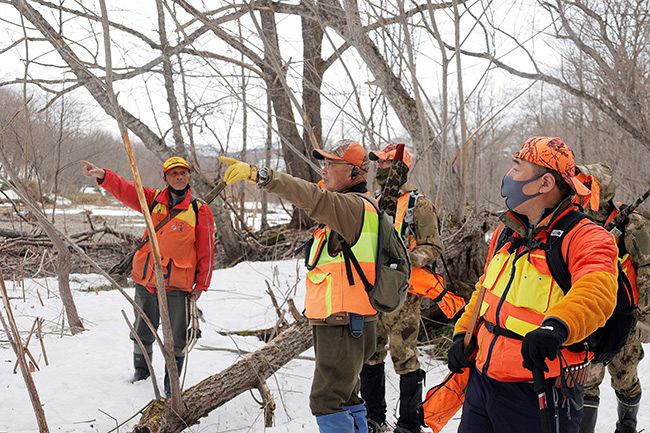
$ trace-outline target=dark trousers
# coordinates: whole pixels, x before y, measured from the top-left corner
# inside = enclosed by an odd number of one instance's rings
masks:
[[[315,369],[310,396],[310,405],[311,411],[314,416],[326,415],[342,411],[344,406],[352,406],[363,402],[359,395],[360,381],[360,373],[364,363],[371,357],[375,350],[376,338],[376,321],[364,322],[363,334],[357,338],[352,336],[348,325],[336,326],[312,326],[315,355]]]
[[[186,344],[186,337],[188,318],[188,298],[189,292],[179,291],[171,291],[167,293],[167,302],[174,342],[174,355],[177,357],[182,357],[184,348]],[[157,294],[148,292],[144,286],[136,284],[135,291],[135,301],[137,305],[141,307],[156,329],[157,330],[159,326],[160,318]],[[152,353],[152,345],[155,340],[153,335],[143,319],[134,311],[135,317],[134,328],[137,334],[143,343],[146,351],[150,354]],[[134,341],[134,354],[141,354],[141,351],[134,337],[131,334],[130,338]]]
[[[474,369],[470,375],[458,433],[542,433],[540,411],[537,396],[533,390],[533,383],[519,382],[500,382],[481,374]],[[560,390],[549,384],[547,388],[547,393],[550,433],[578,433],[583,414],[583,397],[584,391],[581,386],[571,389],[573,402],[563,396]],[[558,400],[556,405],[553,400]]]

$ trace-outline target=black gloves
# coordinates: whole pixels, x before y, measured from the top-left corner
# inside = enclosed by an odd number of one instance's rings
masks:
[[[532,331],[525,335],[523,339],[521,351],[523,359],[523,367],[532,371],[534,369],[540,369],[545,372],[549,371],[544,359],[554,360],[559,352],[560,347],[566,340],[568,336],[568,329],[563,323],[555,319],[546,319],[539,328]]]
[[[477,344],[476,338],[473,336],[467,348],[464,347],[464,342],[465,332],[454,335],[453,342],[448,351],[448,366],[449,370],[455,373],[462,373],[462,369],[470,367],[470,362],[468,359],[472,354],[476,348]]]

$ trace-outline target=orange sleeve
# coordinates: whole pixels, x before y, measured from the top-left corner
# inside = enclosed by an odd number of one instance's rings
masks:
[[[584,219],[567,234],[562,246],[563,256],[567,258],[567,262],[572,278],[572,287],[563,299],[547,311],[547,316],[561,320],[568,327],[569,335],[565,344],[569,345],[581,341],[603,325],[612,313],[616,304],[617,292],[617,269],[618,251],[614,237],[600,226]]]
[[[501,234],[505,226],[501,223],[495,230],[491,238],[486,261],[484,267],[484,274],[479,279],[475,286],[475,289],[466,306],[464,311],[455,324],[454,329],[454,334],[466,332],[476,303],[489,261],[494,256],[497,241]]]

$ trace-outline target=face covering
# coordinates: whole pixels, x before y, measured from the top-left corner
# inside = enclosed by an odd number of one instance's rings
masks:
[[[387,180],[390,173],[391,167],[387,168],[377,168],[375,178],[379,186],[384,186]],[[405,172],[399,180],[399,185],[401,186],[405,184],[408,176],[408,172]]]
[[[523,187],[527,184],[536,180],[543,176],[545,172],[542,173],[530,179],[524,180],[515,180],[508,176],[504,176],[501,187],[501,196],[505,198],[506,207],[513,211],[519,206],[525,202],[542,194],[539,192],[529,195],[523,192]]]
[[[377,168],[375,177],[376,181],[380,186],[384,185],[387,179],[390,172],[390,167],[386,167],[388,168]]]
[[[169,191],[178,196],[181,196],[185,194],[189,188],[190,187],[189,182],[187,186],[182,189],[178,190],[173,188],[169,185],[168,186]]]

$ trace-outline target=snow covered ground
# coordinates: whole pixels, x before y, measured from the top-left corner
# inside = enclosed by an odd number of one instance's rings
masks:
[[[56,279],[25,280],[25,302],[22,288],[6,280],[19,328],[26,334],[36,316],[44,318],[45,344],[50,366],[45,366],[37,341],[32,340],[29,347],[40,368],[33,376],[52,432],[107,432],[145,406],[153,395],[151,382],[145,381],[130,385],[132,344],[128,337],[128,328],[119,310],[132,314],[129,305],[117,291],[87,291],[105,284],[98,275],[74,275],[72,284],[79,313],[83,318],[87,331],[75,336],[61,335],[62,307],[56,295]],[[247,262],[225,270],[215,271],[211,290],[198,301],[207,322],[202,324],[203,336],[190,355],[185,387],[191,386],[207,376],[219,372],[242,357],[238,353],[200,349],[215,348],[249,351],[259,348],[262,344],[254,337],[221,336],[218,331],[263,328],[275,323],[276,315],[265,289],[265,279],[270,282],[279,301],[292,296],[300,308],[304,294],[303,269],[297,261],[257,263]],[[187,432],[251,432],[286,433],[299,431],[313,433],[318,431],[308,407],[308,396],[314,362],[307,359],[291,361],[268,381],[276,402],[275,427],[264,429],[263,412],[250,393],[243,394],[214,411]],[[21,374],[12,374],[15,357],[2,334],[0,341],[0,432],[22,433],[38,431],[31,405]],[[603,386],[598,432],[610,433],[614,430],[616,407],[614,394],[609,386]],[[427,373],[427,387],[435,384],[446,372],[445,366],[422,355],[421,361]],[[399,381],[389,365],[388,390],[389,419],[394,423]],[[645,395],[650,396],[650,361],[646,358],[640,368]],[[646,399],[641,410],[639,427],[650,429],[650,413]],[[163,367],[160,353],[154,353],[154,365],[161,388]],[[443,432],[448,433],[456,431],[458,422],[455,418]],[[136,421],[131,421],[118,430],[124,433]],[[313,351],[309,350],[303,355],[313,358]],[[39,295],[43,299],[44,307],[39,303]],[[51,295],[47,298],[48,287]]]

